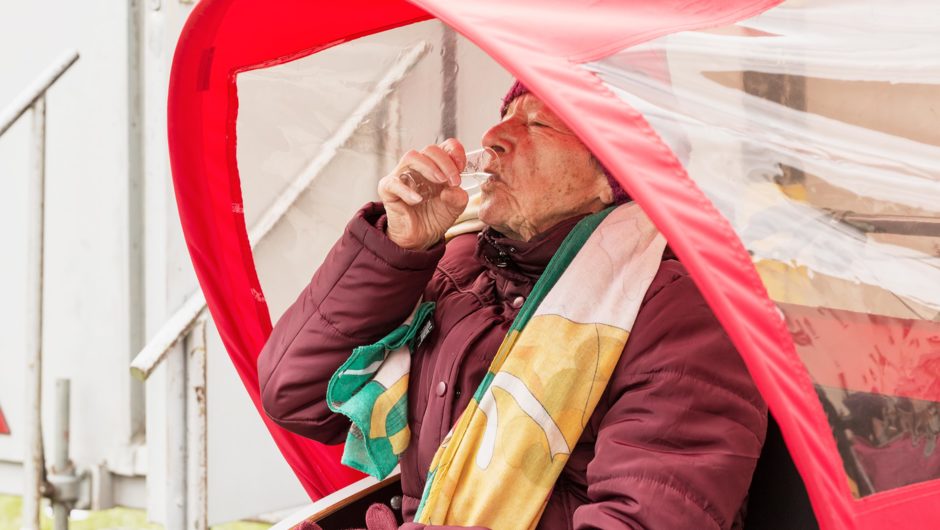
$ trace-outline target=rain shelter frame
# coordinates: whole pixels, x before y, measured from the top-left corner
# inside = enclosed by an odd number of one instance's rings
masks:
[[[226,348],[255,405],[261,413],[256,359],[273,327],[256,271],[247,233],[236,158],[237,74],[303,57],[360,37],[437,17],[484,50],[549,105],[572,128],[637,201],[669,241],[740,352],[777,421],[806,486],[820,526],[825,529],[931,528],[940,525],[940,480],[931,480],[858,498],[853,496],[825,413],[777,305],[771,300],[751,257],[732,226],[690,176],[681,161],[643,115],[617,96],[586,63],[675,32],[728,25],[776,7],[781,0],[652,0],[614,1],[535,0],[452,2],[441,0],[348,0],[344,2],[208,0],[197,5],[180,38],[171,75],[168,118],[171,163],[182,226],[198,278]],[[339,464],[341,448],[324,446],[279,429],[261,412],[266,425],[311,498],[320,498],[360,477]]]

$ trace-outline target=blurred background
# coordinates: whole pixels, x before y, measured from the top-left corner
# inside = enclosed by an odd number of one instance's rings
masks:
[[[166,93],[174,46],[194,2],[185,0],[66,2],[0,0],[0,186],[0,273],[7,291],[0,309],[0,530],[34,527],[39,502],[42,528],[53,528],[50,495],[65,502],[55,503],[73,528],[262,528],[310,501],[274,445],[236,375],[203,304],[180,228],[169,171],[166,141]],[[476,148],[483,130],[497,120],[500,98],[511,83],[510,76],[484,54],[435,21],[388,32],[277,67],[239,75],[238,156],[249,232],[254,234],[256,265],[274,321],[294,298],[355,210],[374,197],[375,184],[405,151],[453,136]],[[301,194],[284,203],[298,184]],[[391,87],[376,98],[377,86]],[[274,220],[259,232],[256,224]]]

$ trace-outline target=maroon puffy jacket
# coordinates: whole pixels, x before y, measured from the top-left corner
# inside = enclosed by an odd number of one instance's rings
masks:
[[[474,393],[517,312],[555,251],[579,218],[569,219],[526,243],[509,239],[492,230],[460,236],[426,251],[408,251],[397,246],[385,236],[382,205],[369,204],[356,215],[303,292],[280,319],[258,361],[263,405],[270,418],[286,429],[331,445],[343,442],[350,426],[346,417],[330,412],[325,402],[327,382],[356,346],[373,343],[402,323],[421,297],[437,303],[433,330],[413,354],[409,393],[409,421],[413,439],[401,460],[404,519],[412,520],[435,451]],[[693,530],[736,528],[766,431],[766,408],[740,358],[682,265],[674,259],[665,258],[647,293],[625,350],[606,390],[554,488],[538,528]]]

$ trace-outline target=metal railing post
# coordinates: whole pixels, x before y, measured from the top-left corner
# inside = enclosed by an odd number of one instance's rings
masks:
[[[458,46],[457,33],[449,26],[443,24],[441,43],[441,50],[442,62],[441,66],[442,80],[442,87],[440,137],[445,139],[457,136],[457,118],[458,62],[457,56]]]
[[[43,270],[45,159],[45,139],[46,111],[44,94],[33,102],[33,127],[30,152],[31,160],[28,199],[29,217],[28,224],[27,279],[28,290],[27,294],[26,385],[27,390],[25,416],[27,431],[24,465],[24,489],[22,519],[22,529],[27,530],[39,530],[40,505],[42,497],[44,481],[44,462],[41,417],[42,375],[42,356]]]
[[[207,319],[205,313],[189,333],[187,343],[187,391],[188,398],[187,413],[187,430],[189,434],[188,467],[188,529],[193,530],[208,530],[208,456],[207,433],[207,345],[206,341]]]
[[[54,450],[53,463],[46,482],[47,489],[46,496],[50,497],[54,516],[53,530],[68,530],[70,512],[82,498],[87,500],[90,493],[87,487],[87,473],[78,474],[69,457],[70,447],[70,379],[57,379],[55,388],[56,400],[54,438]]]
[[[206,390],[207,373],[206,364],[206,339],[207,317],[203,312],[195,324],[187,329],[179,348],[165,357],[167,376],[167,464],[166,528],[173,530],[206,530],[208,526],[207,500],[208,464]]]
[[[70,405],[70,381],[66,379],[58,379],[56,383],[56,406],[54,456],[52,474],[74,475],[69,458]],[[58,497],[64,493],[58,490],[54,496],[58,498],[52,503],[54,516],[54,530],[67,530],[71,506]],[[68,492],[67,497],[72,497],[72,492]]]
[[[189,348],[189,335],[185,335],[179,348],[165,358],[167,374],[166,385],[166,434],[167,438],[166,449],[166,512],[165,527],[169,530],[182,530],[186,529],[188,495],[187,488],[188,437],[186,416],[187,408],[187,352]]]

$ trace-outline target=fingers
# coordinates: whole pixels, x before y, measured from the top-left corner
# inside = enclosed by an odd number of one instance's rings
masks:
[[[385,177],[380,181],[378,190],[379,195],[383,202],[387,203],[401,201],[411,206],[421,203],[424,198],[405,181],[410,177],[394,173]]]
[[[402,158],[399,164],[402,172],[409,168],[414,170],[429,181],[444,184],[450,184],[451,178],[439,166],[436,160],[423,152],[420,153],[414,150],[409,150]],[[430,146],[424,149],[425,152],[431,151],[431,147],[437,146]]]
[[[429,145],[420,152],[411,149],[403,156],[394,172],[381,180],[378,187],[379,196],[385,202],[401,201],[412,206],[419,204],[424,200],[420,188],[426,185],[423,181],[454,187],[458,187],[460,183],[460,171],[466,164],[466,156],[463,146],[455,139],[449,139],[439,145]]]
[[[456,138],[449,138],[442,142],[438,147],[445,152],[450,160],[454,165],[454,169],[456,174],[454,185],[460,185],[460,173],[467,164],[467,153],[462,144]]]
[[[459,171],[454,161],[447,152],[437,145],[431,145],[422,150],[422,154],[431,160],[447,179],[446,184],[453,186],[459,184]]]
[[[440,144],[440,148],[447,152],[456,166],[458,172],[462,171],[467,164],[466,151],[462,144],[457,140],[453,138],[449,138]]]

